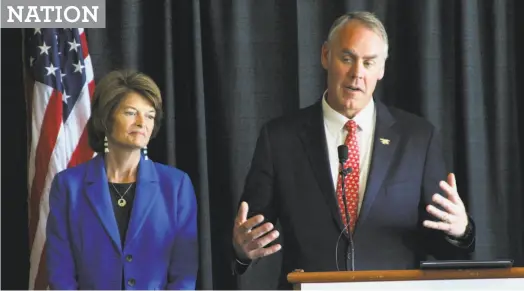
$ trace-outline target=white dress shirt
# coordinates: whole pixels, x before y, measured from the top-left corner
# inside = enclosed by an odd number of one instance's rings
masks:
[[[359,197],[358,210],[360,214],[361,207],[366,187],[367,180],[370,168],[371,158],[376,119],[376,112],[374,100],[372,98],[369,103],[353,118],[357,125],[357,140],[359,148],[360,160],[359,165],[360,169],[359,184]],[[334,110],[326,101],[327,90],[323,95],[322,102],[322,107],[325,132],[329,156],[329,160],[334,188],[336,191],[339,169],[338,146],[344,144],[348,132],[344,126],[350,119]]]

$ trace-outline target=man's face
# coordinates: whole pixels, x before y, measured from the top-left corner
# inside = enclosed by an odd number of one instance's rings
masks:
[[[321,60],[323,67],[327,70],[328,80],[328,89],[327,102],[333,109],[351,119],[370,102],[378,80],[383,79],[386,53],[386,45],[380,36],[357,20],[351,20],[337,30],[331,40],[323,45],[322,50]]]

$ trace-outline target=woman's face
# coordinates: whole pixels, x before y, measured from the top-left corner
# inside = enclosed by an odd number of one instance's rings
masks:
[[[156,111],[152,104],[144,97],[134,92],[127,95],[120,103],[113,114],[113,124],[111,133],[108,139],[111,148],[139,149],[144,148],[148,144],[155,125],[155,117]]]

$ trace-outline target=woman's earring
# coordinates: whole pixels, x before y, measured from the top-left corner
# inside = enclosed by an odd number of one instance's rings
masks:
[[[146,145],[143,149],[144,159],[147,160],[148,160],[147,151],[147,147]]]
[[[105,153],[109,153],[108,142],[107,136],[105,136],[104,141],[104,151]]]

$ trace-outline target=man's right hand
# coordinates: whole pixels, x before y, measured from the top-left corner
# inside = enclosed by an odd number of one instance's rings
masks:
[[[273,230],[274,227],[272,223],[268,222],[260,226],[257,226],[264,221],[264,217],[261,215],[256,215],[247,220],[248,206],[247,202],[242,202],[239,208],[235,221],[233,232],[233,245],[238,259],[243,260],[252,260],[270,255],[282,249],[280,244],[271,245],[271,247],[265,248],[265,246],[274,241],[279,236],[279,232],[277,230]]]

